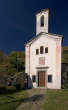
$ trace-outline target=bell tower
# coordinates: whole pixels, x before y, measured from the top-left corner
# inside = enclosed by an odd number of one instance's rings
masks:
[[[36,35],[40,33],[40,32],[44,32],[48,33],[48,23],[49,13],[49,9],[46,9],[42,10],[40,12],[36,13]]]

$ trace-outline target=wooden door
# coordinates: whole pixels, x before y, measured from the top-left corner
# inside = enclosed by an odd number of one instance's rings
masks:
[[[38,74],[38,86],[41,87],[45,87],[45,71],[39,71]]]

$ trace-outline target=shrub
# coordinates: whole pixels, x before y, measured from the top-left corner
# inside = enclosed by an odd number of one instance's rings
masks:
[[[5,89],[7,89],[7,93],[13,93],[17,91],[15,86],[9,86]]]
[[[18,74],[16,78],[16,86],[17,90],[24,89],[26,87],[27,83],[27,75],[25,73],[22,72],[18,73]]]
[[[0,94],[1,94],[6,92],[6,87],[4,85],[0,85]]]
[[[65,71],[62,75],[62,88],[64,89],[68,88],[68,71]]]
[[[2,94],[13,93],[17,91],[16,89],[17,88],[13,86],[9,86],[1,85],[0,88],[0,94]]]

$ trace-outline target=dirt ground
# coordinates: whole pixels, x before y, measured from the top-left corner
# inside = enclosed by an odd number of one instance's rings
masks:
[[[28,96],[24,101],[16,110],[43,110],[42,105],[44,102],[45,95],[46,93],[46,89],[28,89],[30,90],[26,90]]]

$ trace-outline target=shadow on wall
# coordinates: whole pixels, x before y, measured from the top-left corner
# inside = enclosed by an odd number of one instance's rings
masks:
[[[27,76],[27,88],[29,89],[33,88],[33,86],[32,81],[30,77],[26,72]]]

